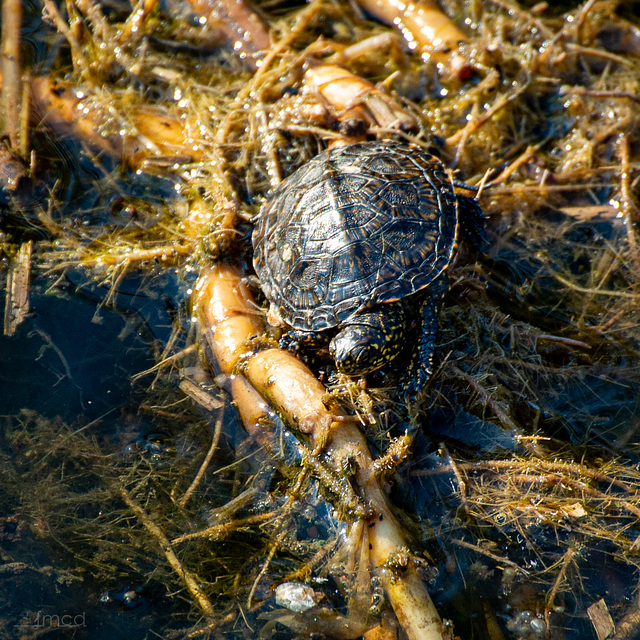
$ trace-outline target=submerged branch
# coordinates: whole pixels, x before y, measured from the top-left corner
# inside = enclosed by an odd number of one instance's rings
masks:
[[[75,88],[65,81],[58,81],[42,75],[31,79],[32,106],[35,118],[49,127],[62,139],[69,137],[80,141],[94,153],[116,159],[124,158],[131,166],[136,167],[149,157],[179,155],[183,163],[187,154],[190,160],[199,160],[205,156],[201,141],[192,139],[180,118],[165,111],[148,107],[141,108],[132,113],[129,122],[124,122],[120,116],[114,116],[114,108],[108,95],[102,101],[99,92],[88,93]]]
[[[396,26],[408,42],[411,48],[419,48],[427,59],[437,64],[442,64],[446,69],[449,76],[459,81],[467,79],[471,72],[469,63],[460,51],[460,45],[468,41],[467,35],[456,26],[442,11],[434,0],[417,0],[408,4],[397,0],[358,0],[359,5],[386,24]]]
[[[193,304],[203,337],[215,356],[218,367],[228,375],[235,370],[240,358],[244,359],[243,372],[250,384],[268,399],[289,424],[308,437],[314,445],[315,455],[319,456],[339,474],[355,464],[354,479],[371,513],[367,518],[371,564],[380,574],[391,604],[407,636],[412,640],[435,640],[443,638],[443,626],[435,607],[410,559],[403,562],[397,559],[406,556],[406,542],[400,526],[393,514],[377,475],[374,463],[363,436],[354,420],[340,411],[335,412],[327,408],[327,393],[324,387],[302,363],[290,353],[273,348],[253,354],[248,352],[247,341],[262,332],[262,321],[256,314],[250,294],[237,271],[230,267],[221,265],[203,272],[195,290]],[[364,517],[356,505],[352,505],[352,516]],[[243,397],[234,396],[237,402],[243,403]],[[258,414],[264,412],[264,407],[257,407]]]

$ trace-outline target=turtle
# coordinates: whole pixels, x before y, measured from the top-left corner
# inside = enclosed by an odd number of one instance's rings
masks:
[[[282,337],[280,346],[292,350],[327,345],[338,370],[353,377],[367,374],[392,361],[405,347],[417,323],[421,328],[403,386],[407,400],[414,401],[432,375],[439,307],[449,287],[447,273],[456,255],[459,237],[464,234],[477,246],[484,245],[484,214],[475,199],[457,194],[441,160],[416,145],[393,141],[369,141],[334,147],[317,155],[278,185],[256,215],[252,236],[254,268],[270,307],[268,318],[271,324],[289,326],[289,331]]]

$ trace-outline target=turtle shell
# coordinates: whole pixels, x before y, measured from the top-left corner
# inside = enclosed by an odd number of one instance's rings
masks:
[[[456,249],[458,233],[458,204],[452,183],[439,160],[415,145],[375,141],[333,148],[318,155],[281,183],[261,209],[253,231],[254,265],[266,296],[279,310],[281,318],[296,330],[319,331],[336,327],[358,312],[376,304],[399,300],[429,286],[449,265]]]

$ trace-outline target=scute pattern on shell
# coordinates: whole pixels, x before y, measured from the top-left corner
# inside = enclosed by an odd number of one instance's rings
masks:
[[[253,232],[254,264],[267,298],[279,307],[282,319],[295,329],[319,331],[337,326],[356,313],[375,304],[394,301],[424,289],[449,266],[456,248],[458,232],[458,205],[451,181],[439,160],[416,146],[387,141],[360,143],[335,148],[320,154],[284,181],[274,192],[262,209]]]

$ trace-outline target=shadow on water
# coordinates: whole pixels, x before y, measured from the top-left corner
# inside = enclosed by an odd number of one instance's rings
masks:
[[[166,341],[171,329],[171,314],[157,293],[173,287],[164,275],[156,280],[151,298],[140,280],[133,278],[123,283],[115,306],[99,306],[105,294],[98,288],[79,289],[67,279],[51,289],[51,278],[36,278],[31,289],[32,313],[13,337],[0,337],[0,400],[5,428],[2,438],[3,496],[0,505],[0,541],[4,562],[0,606],[5,638],[56,637],[95,638],[148,638],[149,629],[166,627],[172,612],[161,589],[148,583],[144,572],[133,576],[117,575],[103,581],[93,562],[95,550],[77,543],[76,536],[81,528],[67,525],[61,538],[50,526],[69,509],[78,520],[99,517],[88,495],[98,486],[89,466],[76,479],[87,493],[87,504],[74,503],[78,495],[63,496],[65,470],[57,465],[67,465],[67,475],[74,475],[77,440],[83,432],[103,441],[114,456],[129,443],[144,442],[160,428],[153,419],[140,413],[140,403],[146,392],[131,383],[131,376],[154,365],[158,341]],[[34,439],[42,446],[67,437],[66,460],[54,457],[47,473],[30,468],[40,453],[15,446],[16,430],[35,428]],[[30,512],[31,526],[26,526],[25,513]]]

